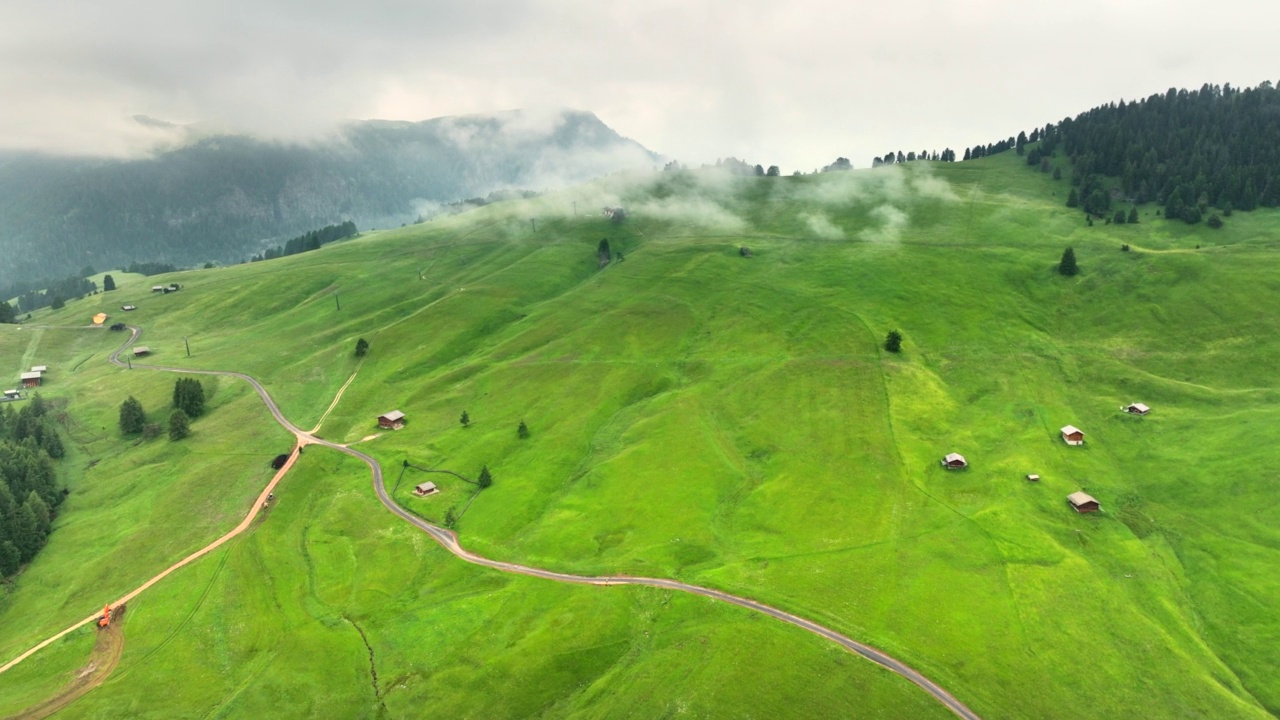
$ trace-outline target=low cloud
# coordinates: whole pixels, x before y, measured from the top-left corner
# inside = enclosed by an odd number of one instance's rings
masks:
[[[906,226],[909,220],[908,215],[896,207],[887,204],[878,206],[870,212],[871,218],[877,222],[879,226],[862,230],[859,234],[859,238],[865,241],[875,243],[895,243],[899,240],[902,228]]]
[[[844,239],[845,235],[843,231],[833,223],[825,214],[819,213],[801,213],[800,218],[806,225],[811,233],[816,236],[823,239],[834,240]]]

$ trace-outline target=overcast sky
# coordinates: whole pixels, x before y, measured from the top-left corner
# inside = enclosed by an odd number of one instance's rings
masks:
[[[573,0],[225,0],[195,4],[177,0],[0,0],[0,146],[101,154],[130,153],[149,138],[129,116],[142,114],[179,122],[206,121],[281,137],[313,137],[344,118],[412,119],[525,107],[569,107],[593,111],[615,129],[655,150],[694,164],[729,155],[806,172],[844,154],[860,168],[888,150],[957,148],[988,141],[1107,102],[1211,82],[1247,86],[1280,79],[1275,40],[1280,4],[1274,0],[1132,0],[1128,2],[1012,0],[646,0],[640,3]]]

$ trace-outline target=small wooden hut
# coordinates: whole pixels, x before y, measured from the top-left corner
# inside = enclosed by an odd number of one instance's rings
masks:
[[[1083,492],[1078,491],[1069,495],[1067,498],[1069,504],[1079,513],[1085,513],[1098,512],[1100,509],[1100,504],[1095,498]]]
[[[404,427],[405,421],[405,414],[397,409],[383,414],[377,418],[379,427],[385,429],[400,429]]]
[[[1084,432],[1071,425],[1068,425],[1061,428],[1061,434],[1063,439],[1068,445],[1077,446],[1083,445],[1084,441]]]

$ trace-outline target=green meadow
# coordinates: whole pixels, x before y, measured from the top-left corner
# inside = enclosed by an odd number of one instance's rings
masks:
[[[377,456],[399,503],[435,521],[454,508],[462,544],[483,555],[568,572],[674,577],[767,602],[887,651],[926,674],[986,718],[1270,718],[1280,713],[1280,557],[1280,404],[1272,367],[1280,352],[1278,212],[1235,213],[1220,230],[1164,222],[1142,207],[1139,225],[1091,225],[1063,203],[1068,187],[1007,154],[976,161],[788,178],[730,178],[711,172],[617,176],[580,188],[336,243],[318,251],[262,263],[144,278],[116,275],[121,289],[37,313],[26,327],[0,327],[0,356],[13,369],[49,364],[45,396],[66,404],[70,456],[62,463],[70,492],[49,545],[0,600],[0,653],[7,660],[236,525],[290,442],[243,382],[204,378],[210,409],[185,441],[123,439],[114,426],[118,402],[133,393],[156,421],[166,415],[175,375],[109,367],[105,358],[124,334],[74,328],[100,310],[142,327],[155,364],[243,371],[260,379],[299,427],[315,425],[353,372],[356,377],[317,433]],[[129,606],[122,663],[104,684],[62,712],[66,717],[406,717],[441,712],[473,717],[947,717],[914,685],[797,629],[704,599],[635,588],[568,587],[466,566],[378,506],[363,464],[313,447],[279,486],[277,503],[247,535],[165,580]],[[0,716],[50,695],[85,663],[93,632],[85,628],[0,678]],[[405,462],[474,477],[487,464],[495,483],[470,500],[474,487],[447,476],[400,470]],[[1079,516],[1064,499],[1078,489],[1098,497],[1103,512]],[[396,408],[408,415],[404,430],[378,432],[375,416]],[[1072,245],[1082,274],[1060,277],[1056,261]],[[1070,423],[1086,431],[1084,447],[1066,447],[1057,430]],[[600,269],[595,250],[603,237],[625,256]],[[948,473],[938,463],[946,452],[963,452],[972,467]],[[890,328],[906,338],[898,355],[880,347]],[[620,204],[630,217],[614,225],[598,209]],[[413,498],[412,485],[431,479],[442,492]],[[1154,408],[1142,419],[1119,411],[1134,400]],[[151,284],[182,282],[179,293],[151,294]],[[351,352],[361,336],[372,346],[362,361]]]

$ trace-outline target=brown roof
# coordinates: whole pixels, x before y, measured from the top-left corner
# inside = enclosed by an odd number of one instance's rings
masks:
[[[1091,496],[1081,491],[1077,491],[1077,492],[1070,494],[1067,499],[1074,506],[1079,507],[1085,504],[1090,503],[1099,504],[1097,500]]]
[[[379,420],[385,420],[393,422],[397,420],[401,420],[405,417],[404,413],[398,410],[394,410],[379,416]]]
[[[416,486],[415,491],[422,493],[427,493],[437,489],[436,485],[432,482],[426,482]]]

